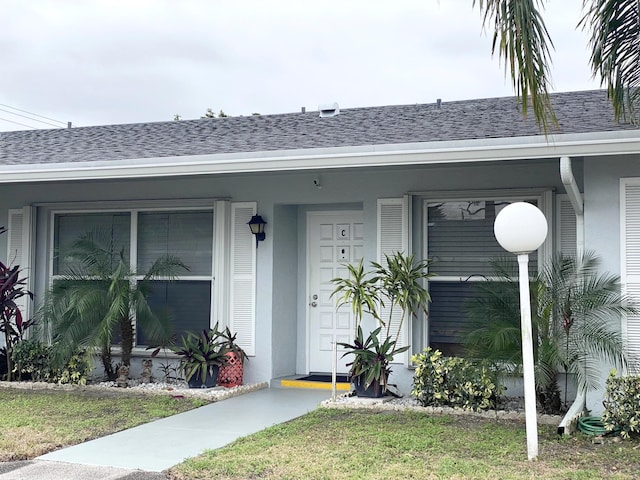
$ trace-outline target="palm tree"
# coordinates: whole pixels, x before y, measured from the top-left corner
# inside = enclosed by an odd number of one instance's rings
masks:
[[[532,284],[532,319],[534,331],[534,352],[536,363],[536,386],[540,402],[549,409],[557,411],[560,401],[557,379],[560,371],[573,375],[578,388],[583,391],[599,387],[599,367],[602,360],[624,368],[631,366],[634,362],[628,358],[621,332],[614,326],[622,315],[636,312],[621,293],[619,278],[613,275],[599,273],[599,258],[590,251],[579,257],[559,254],[543,267]],[[477,282],[477,297],[466,306],[471,321],[465,342],[469,355],[512,366],[521,366],[521,350],[518,277],[511,264],[501,261],[494,261],[497,281]],[[565,383],[565,405],[567,387]]]
[[[168,316],[152,311],[147,301],[154,280],[163,279],[173,280],[179,272],[189,269],[177,257],[169,255],[158,258],[141,278],[131,267],[123,249],[110,233],[98,230],[80,236],[65,255],[66,273],[60,278],[55,280],[48,294],[42,314],[47,322],[52,326],[56,361],[62,362],[75,352],[80,345],[98,348],[106,375],[110,380],[117,376],[111,361],[111,347],[116,335],[120,336],[122,363],[129,366],[134,342],[135,328],[141,329],[150,340],[157,344],[166,344],[170,333],[170,320]]]
[[[551,85],[550,67],[553,44],[544,22],[542,12],[545,3],[540,0],[473,0],[473,6],[478,5],[483,19],[483,25],[493,29],[492,53],[498,52],[499,58],[505,62],[505,69],[509,72],[516,94],[520,97],[523,115],[527,114],[529,100],[537,123],[547,132],[549,127],[557,123],[548,95]],[[635,111],[640,99],[640,8],[637,0],[583,0],[584,14],[576,26],[589,30],[591,51],[590,64],[594,76],[600,79],[602,85],[606,85],[616,119],[636,120]]]

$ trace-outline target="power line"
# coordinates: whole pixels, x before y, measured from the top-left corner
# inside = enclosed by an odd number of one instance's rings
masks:
[[[25,124],[11,120],[3,118],[0,117],[0,120],[15,124],[27,127],[33,129],[37,129],[37,127],[35,127]]]
[[[61,121],[44,116],[37,114],[24,110],[4,104],[0,103],[0,106],[6,107],[15,110],[34,116],[42,118],[59,123],[66,125],[66,122]],[[8,112],[11,113],[13,112]],[[35,120],[38,121],[40,120]]]
[[[0,111],[7,112],[5,113],[9,113],[12,115],[17,116],[28,119],[32,121],[35,121],[58,128],[63,128],[60,126],[52,123],[37,119],[24,115],[17,113],[1,108],[0,107]],[[42,117],[45,118],[47,117]]]

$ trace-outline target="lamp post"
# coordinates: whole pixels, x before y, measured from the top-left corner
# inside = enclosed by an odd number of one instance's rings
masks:
[[[525,404],[527,447],[529,461],[538,456],[538,440],[533,348],[528,263],[530,253],[538,249],[543,243],[546,237],[548,229],[547,223],[543,213],[534,205],[524,202],[517,202],[507,206],[497,214],[494,224],[494,234],[499,244],[506,250],[518,256],[519,273],[523,373]]]

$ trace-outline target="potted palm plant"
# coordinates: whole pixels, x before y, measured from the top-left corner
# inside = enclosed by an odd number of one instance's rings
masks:
[[[379,398],[385,395],[388,387],[388,379],[391,372],[390,364],[395,356],[408,350],[408,346],[397,348],[396,342],[388,336],[381,341],[379,337],[382,327],[377,328],[370,332],[365,340],[362,328],[358,326],[353,344],[340,343],[341,346],[347,349],[344,355],[353,355],[354,359],[350,364],[350,375],[357,397]]]
[[[393,255],[385,257],[386,266],[372,261],[373,270],[365,271],[362,259],[358,265],[347,265],[348,278],[336,278],[331,281],[337,286],[331,295],[338,295],[338,307],[350,304],[355,321],[354,343],[337,343],[347,350],[343,356],[353,355],[353,361],[346,365],[350,367],[349,374],[357,395],[363,397],[381,397],[386,394],[389,386],[388,380],[391,373],[391,364],[395,356],[407,351],[410,346],[397,346],[404,321],[408,318],[417,316],[419,312],[427,313],[427,307],[430,297],[424,282],[431,276],[427,271],[430,260],[416,260],[413,255],[408,255],[398,252]],[[365,314],[369,314],[379,324],[365,339],[361,323]],[[386,319],[382,319],[381,314],[384,310]]]
[[[208,388],[215,387],[217,383],[219,368],[227,363],[226,351],[223,347],[224,341],[220,339],[221,333],[215,328],[213,329],[204,329],[201,333],[188,332],[182,337],[180,345],[172,347],[172,351],[176,354],[181,357],[180,370],[188,384],[190,388]]]

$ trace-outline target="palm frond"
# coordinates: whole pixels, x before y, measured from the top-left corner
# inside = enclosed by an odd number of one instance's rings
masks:
[[[520,100],[523,115],[527,116],[529,101],[536,120],[546,134],[550,126],[557,126],[557,121],[548,94],[551,87],[551,77],[550,70],[551,60],[550,49],[553,45],[542,17],[543,2],[539,0],[473,0],[473,6],[478,5],[483,19],[483,26],[493,29],[492,54],[498,53],[499,59],[505,62],[505,71],[509,73],[515,91]]]
[[[95,230],[80,236],[62,256],[64,272],[54,283],[48,293],[43,315],[52,327],[58,358],[69,357],[79,345],[98,348],[110,357],[110,343],[119,329],[124,362],[128,363],[133,341],[133,322],[137,319],[141,332],[148,328],[147,339],[161,339],[167,346],[171,337],[167,315],[158,316],[152,311],[147,302],[152,280],[159,278],[172,280],[187,267],[175,256],[160,257],[140,281],[129,263],[125,251],[113,236],[111,231]]]
[[[542,266],[536,280],[532,282],[532,319],[535,336],[534,354],[536,365],[536,385],[541,390],[556,382],[559,370],[574,374],[579,389],[590,389],[595,387],[601,379],[599,368],[603,362],[626,368],[636,366],[628,357],[620,330],[621,316],[637,312],[622,292],[618,276],[599,273],[600,260],[595,253],[589,251],[578,257],[559,254],[548,263]],[[468,306],[469,330],[465,341],[471,354],[490,359],[510,358],[520,361],[515,349],[520,349],[519,330],[519,294],[517,281],[499,267],[496,276],[504,280],[500,282],[479,282],[476,288],[477,296]]]
[[[640,96],[640,8],[637,0],[585,0],[583,3],[586,11],[579,24],[584,29],[590,30],[590,39],[589,44],[591,48],[590,62],[593,75],[600,78],[601,84],[607,86],[608,94],[612,102],[616,120],[624,120],[637,123],[637,114]]]

